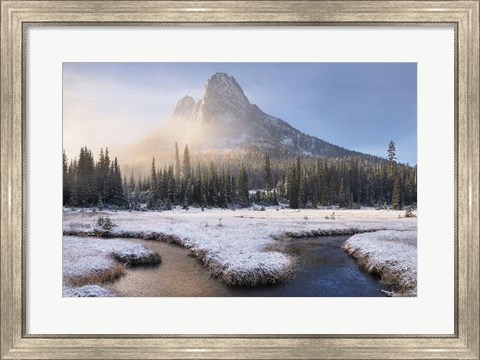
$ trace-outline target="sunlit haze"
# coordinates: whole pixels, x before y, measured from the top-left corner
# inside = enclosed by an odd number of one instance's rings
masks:
[[[417,138],[417,103],[416,64],[410,63],[248,63],[63,63],[63,101],[64,147],[69,158],[78,156],[79,147],[86,146],[92,149],[96,155],[101,147],[109,147],[113,153],[138,143],[160,128],[170,115],[177,101],[186,95],[191,95],[196,102],[202,97],[206,81],[213,73],[222,72],[234,76],[251,103],[256,105],[266,113],[284,120],[301,131],[345,148],[385,157],[388,143],[392,140],[397,144],[397,156],[400,162],[416,164]]]

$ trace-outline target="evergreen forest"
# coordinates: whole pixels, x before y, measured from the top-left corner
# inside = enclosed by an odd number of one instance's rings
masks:
[[[78,157],[69,160],[63,151],[63,205],[67,207],[95,207],[101,209],[156,210],[167,210],[179,205],[186,209],[192,206],[197,207],[239,208],[254,205],[280,205],[292,208],[315,208],[321,206],[338,206],[342,208],[359,208],[363,206],[399,209],[409,206],[416,207],[417,195],[417,167],[397,162],[395,146],[393,140],[387,147],[387,158],[374,161],[361,156],[353,156],[346,158],[325,158],[305,156],[282,158],[256,150],[248,150],[227,154],[192,154],[187,144],[181,151],[175,142],[175,155],[171,162],[158,164],[153,157],[148,175],[122,174],[120,165],[116,157],[112,158],[108,149],[101,149],[96,160],[88,147],[81,147]]]

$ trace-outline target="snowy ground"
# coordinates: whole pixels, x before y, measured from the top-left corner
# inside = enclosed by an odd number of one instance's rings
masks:
[[[97,285],[85,285],[80,287],[75,287],[63,286],[63,296],[66,297],[107,297],[116,296],[108,290]]]
[[[85,237],[63,236],[63,296],[111,296],[108,291],[94,284],[110,281],[122,275],[126,265],[149,264],[158,263],[160,260],[159,256],[147,249],[142,245],[123,240],[113,239],[102,239]]]
[[[416,218],[404,218],[405,211],[364,209],[360,210],[327,210],[309,209],[295,210],[270,207],[263,211],[255,211],[251,209],[230,210],[214,209],[191,209],[187,211],[178,209],[162,212],[97,212],[76,210],[64,212],[64,234],[95,235],[97,229],[95,223],[100,214],[109,216],[116,225],[111,231],[103,232],[102,236],[115,237],[136,237],[148,239],[163,239],[165,234],[174,236],[174,241],[190,249],[214,275],[227,284],[257,284],[287,280],[295,271],[295,262],[293,258],[277,249],[278,241],[288,235],[293,237],[314,236],[320,234],[331,235],[347,233],[351,234],[369,231],[388,230],[403,231],[408,230],[412,234],[416,233]],[[397,241],[394,235],[390,242],[381,242],[374,239],[377,248],[383,249],[375,256],[392,258],[403,255],[396,253],[397,247],[390,245]],[[358,243],[358,247],[367,252],[371,251],[367,241]],[[375,234],[381,237],[381,233],[364,233],[362,239],[368,239]],[[99,255],[99,267],[106,261]],[[64,258],[67,268],[67,277],[70,260]]]
[[[398,291],[400,295],[408,296],[412,296],[416,295],[417,274],[417,234],[416,230],[397,231],[395,230],[387,230],[370,233],[358,234],[353,236],[346,241],[343,246],[344,250],[357,260],[357,262],[369,272],[380,275],[384,283],[394,286]]]

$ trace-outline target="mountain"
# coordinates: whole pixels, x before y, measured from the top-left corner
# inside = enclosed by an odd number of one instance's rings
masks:
[[[295,156],[299,155],[329,157],[346,157],[354,155],[371,159],[375,157],[350,150],[329,143],[314,136],[305,134],[293,127],[285,121],[265,113],[256,105],[251,103],[234,77],[224,73],[216,73],[208,79],[202,98],[197,102],[190,96],[186,96],[178,101],[164,126],[137,145],[136,148],[154,154],[164,150],[171,150],[175,140],[182,146],[187,143],[192,150],[229,150],[246,149],[268,151],[274,156]]]

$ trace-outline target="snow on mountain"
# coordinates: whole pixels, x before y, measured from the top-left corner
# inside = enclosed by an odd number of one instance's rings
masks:
[[[178,101],[165,125],[157,132],[143,142],[148,150],[159,151],[163,149],[171,149],[174,141],[182,145],[188,144],[192,150],[200,150],[251,149],[267,151],[284,156],[297,155],[332,157],[346,157],[352,155],[364,155],[329,143],[316,137],[305,134],[293,127],[285,121],[265,113],[256,105],[251,103],[234,77],[224,73],[215,73],[207,81],[202,98],[197,103],[191,96],[186,96]]]

